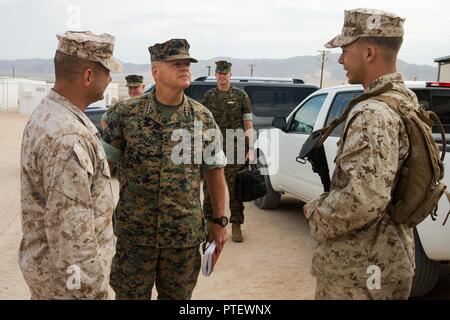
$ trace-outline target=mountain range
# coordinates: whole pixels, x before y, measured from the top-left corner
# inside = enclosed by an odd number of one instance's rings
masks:
[[[227,57],[217,57],[207,60],[199,60],[199,63],[192,64],[192,79],[208,75],[208,66],[210,66],[210,74],[214,75],[215,61],[224,59],[233,63],[232,71],[234,76],[249,76],[253,68],[253,76],[270,77],[283,77],[303,79],[307,83],[319,85],[321,69],[321,55],[309,56],[300,56],[283,59],[242,59]],[[53,59],[22,59],[20,60],[0,60],[0,77],[12,77],[14,67],[14,76],[44,80],[50,81],[54,81]],[[341,65],[337,61],[340,54],[328,53],[325,59],[323,78],[323,87],[346,83],[346,78],[345,73]],[[437,77],[437,67],[413,64],[398,59],[398,71],[401,72],[406,80],[435,80]],[[113,80],[121,83],[124,82],[124,76],[128,74],[139,74],[144,75],[146,83],[152,81],[149,64],[144,64],[124,63],[124,69],[123,74],[112,74]]]

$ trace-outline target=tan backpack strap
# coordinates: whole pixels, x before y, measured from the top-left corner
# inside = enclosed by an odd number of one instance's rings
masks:
[[[399,114],[399,116],[404,116],[404,115],[401,109],[401,102],[398,100],[392,97],[388,96],[376,96],[378,97],[373,97],[373,99],[383,102],[385,102],[391,108]]]
[[[446,140],[445,131],[441,122],[438,116],[432,111],[428,111],[428,113],[431,119],[438,128],[441,134],[442,143],[441,160],[442,161],[444,161],[445,156],[446,152]]]
[[[430,111],[424,111],[428,114],[429,118],[426,117],[424,113],[420,112],[414,113],[431,128],[434,123],[439,130],[441,135],[442,142],[441,161],[443,161],[445,157],[446,151],[446,141],[445,132],[442,124],[439,118],[434,112]],[[386,96],[376,96],[378,97],[373,97],[373,99],[384,102],[389,105],[392,109],[398,113],[400,117],[404,117],[407,110],[402,110],[402,105],[400,101],[392,97]]]
[[[446,190],[445,189],[445,193],[450,204],[450,192]],[[445,219],[443,223],[444,226],[447,221],[450,215],[450,210],[449,210]]]
[[[373,92],[365,93],[351,100],[342,115],[338,118],[337,118],[330,122],[329,126],[322,129],[324,133],[321,138],[315,146],[321,146],[327,138],[334,130],[338,126],[347,119],[350,112],[355,105],[374,96],[378,96],[380,94],[390,90],[394,87],[392,83],[388,83]]]

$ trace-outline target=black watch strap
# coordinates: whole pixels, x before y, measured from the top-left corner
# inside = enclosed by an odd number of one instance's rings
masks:
[[[211,222],[213,222],[213,223],[221,225],[223,227],[227,226],[228,222],[228,217],[224,216],[220,217],[212,217]]]

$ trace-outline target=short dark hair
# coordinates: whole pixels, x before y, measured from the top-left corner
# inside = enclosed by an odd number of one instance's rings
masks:
[[[399,51],[403,41],[403,37],[362,37],[358,39],[362,42],[369,43],[376,46],[381,48],[383,50],[385,59],[389,61],[393,61],[396,60]]]
[[[69,81],[74,80],[77,74],[81,73],[87,68],[93,69],[95,71],[99,70],[102,66],[104,68],[100,63],[88,60],[83,59],[57,51],[54,58],[55,76],[55,80],[62,79]]]

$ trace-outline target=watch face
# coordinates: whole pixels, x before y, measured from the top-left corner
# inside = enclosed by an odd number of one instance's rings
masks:
[[[227,217],[222,217],[221,222],[222,226],[226,226],[228,221]]]
[[[225,216],[221,217],[218,217],[213,219],[212,221],[215,223],[220,225],[224,227],[228,224],[228,218]]]

